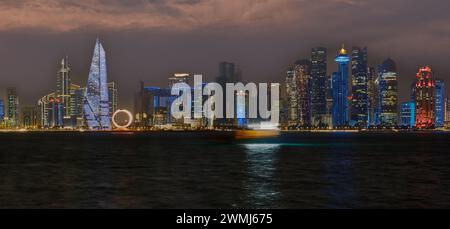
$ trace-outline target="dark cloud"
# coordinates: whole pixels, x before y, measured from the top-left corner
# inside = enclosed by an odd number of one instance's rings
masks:
[[[119,83],[122,105],[130,108],[132,101],[132,92],[136,90],[137,80],[142,79],[149,84],[164,86],[168,75],[180,71],[203,73],[211,79],[216,75],[218,62],[224,60],[241,63],[245,79],[255,81],[282,81],[285,67],[296,59],[308,57],[311,46],[324,46],[330,49],[330,63],[335,51],[343,42],[349,47],[353,45],[368,46],[371,64],[376,65],[389,56],[395,59],[400,69],[402,98],[407,98],[409,85],[419,65],[432,64],[438,77],[450,80],[450,66],[447,62],[450,51],[450,2],[443,0],[420,1],[416,0],[178,0],[86,0],[82,1],[68,0],[2,0],[0,4],[0,90],[8,86],[17,86],[26,103],[30,104],[39,97],[54,89],[57,65],[63,55],[69,55],[73,65],[75,82],[83,83],[87,75],[93,43],[97,35],[102,38],[108,53],[109,77]]]

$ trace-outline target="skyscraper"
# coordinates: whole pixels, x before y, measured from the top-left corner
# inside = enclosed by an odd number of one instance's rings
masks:
[[[89,130],[111,130],[111,122],[109,114],[109,97],[108,92],[107,77],[106,58],[105,51],[99,39],[97,39],[95,47],[86,89],[86,94],[84,104],[84,108],[85,124]]]
[[[116,85],[115,82],[110,82],[109,84],[108,82],[108,87],[109,105],[109,112],[111,118],[112,116],[117,109],[118,111],[118,90]]]
[[[377,112],[378,98],[378,84],[375,68],[371,67],[369,68],[368,77],[367,91],[368,103],[368,110],[367,108],[368,114],[368,125],[371,126],[376,125],[377,115],[376,117]]]
[[[326,125],[327,97],[326,98],[327,90],[327,52],[326,48],[319,47],[312,49],[311,55],[311,102],[312,124],[314,126],[322,126]]]
[[[352,52],[351,69],[352,67],[352,89],[351,124],[355,126],[363,127],[367,127],[368,119],[368,79],[367,48],[362,49],[358,47],[353,47]]]
[[[83,107],[85,95],[86,88],[82,88],[81,86],[75,84],[71,84],[70,89],[70,111],[71,109],[70,115],[72,118],[72,126],[73,128],[77,128],[82,127],[84,122]]]
[[[410,102],[405,102],[401,104],[400,119],[400,125],[406,127],[413,128],[415,123],[415,103],[412,101],[408,101]]]
[[[435,102],[436,122],[436,127],[444,127],[445,117],[445,99],[446,97],[444,80],[436,80],[435,95]]]
[[[429,66],[425,66],[420,68],[416,76],[416,94],[415,98],[416,112],[416,118],[415,127],[420,129],[433,128],[435,125],[436,118],[435,109],[435,82],[432,70]]]
[[[19,100],[17,94],[16,88],[7,88],[7,105],[8,109],[7,113],[8,123],[7,125],[10,127],[16,127],[18,126],[19,110],[18,112],[19,106]]]
[[[22,107],[21,112],[21,126],[24,128],[32,128],[36,127],[37,124],[36,109],[35,107]]]
[[[220,62],[219,65],[219,76],[217,77],[217,81],[225,90],[226,86],[226,83],[236,83],[242,80],[241,72],[239,68],[234,63],[226,62]],[[233,128],[237,126],[238,122],[237,118],[218,118],[214,122],[214,126],[221,128]],[[235,113],[236,113],[236,104],[227,104],[226,97],[227,97],[226,90],[223,93],[223,111],[226,112],[227,105],[229,106],[233,105]]]
[[[347,126],[349,123],[349,105],[348,96],[349,98],[348,89],[349,89],[348,82],[348,66],[350,59],[344,47],[339,51],[339,55],[335,59],[339,67],[338,72],[334,72],[332,76],[333,108],[333,127]]]
[[[287,110],[288,115],[287,126],[293,128],[298,126],[298,110],[297,89],[297,81],[294,69],[295,68],[291,67],[287,70],[286,75],[286,86],[287,100],[288,112]]]
[[[294,65],[294,73],[296,77],[297,94],[298,110],[297,112],[298,116],[298,125],[302,127],[307,127],[311,126],[311,74],[310,76],[311,68],[311,62],[308,60],[298,60]]]
[[[380,106],[379,109],[379,124],[383,126],[389,127],[393,127],[398,125],[398,74],[396,71],[396,64],[392,59],[388,58],[388,59],[384,61],[382,65],[380,66],[378,83],[379,97]]]
[[[4,107],[4,103],[3,99],[0,99],[0,122],[3,122],[4,121],[5,113]]]
[[[57,74],[57,82],[56,97],[59,98],[61,105],[62,103],[63,111],[63,119],[64,125],[68,126],[72,126],[72,121],[70,105],[70,87],[71,83],[70,72],[71,71],[67,55],[66,57],[61,60],[60,68]]]

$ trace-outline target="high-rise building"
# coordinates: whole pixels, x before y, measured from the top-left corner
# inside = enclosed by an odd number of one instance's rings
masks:
[[[416,76],[416,94],[415,98],[416,112],[416,118],[415,127],[420,129],[424,129],[431,128],[435,127],[436,116],[435,111],[435,82],[432,70],[429,66],[425,66],[420,68]]]
[[[49,124],[48,119],[49,121],[48,114],[49,116],[48,107],[49,102],[50,104],[50,99],[55,97],[55,93],[51,93],[51,94],[45,96],[39,99],[37,105],[37,126],[40,128],[49,128]]]
[[[286,86],[287,100],[288,112],[287,110],[288,115],[287,126],[291,128],[297,127],[299,125],[298,120],[298,113],[297,82],[296,75],[294,70],[292,66],[287,70],[286,75]]]
[[[48,128],[55,128],[53,129],[65,127],[64,126],[64,109],[62,101],[62,99],[58,97],[54,98],[50,98],[47,105],[47,118]]]
[[[450,128],[450,99],[448,96],[445,100],[445,126],[446,128]]]
[[[312,124],[314,126],[326,126],[327,102],[327,48],[318,47],[313,49],[312,48],[311,57],[311,102]]]
[[[438,79],[436,80],[435,95],[435,103],[436,123],[435,127],[444,127],[445,119],[445,100],[446,96],[445,89],[445,85],[443,80]]]
[[[106,56],[105,51],[99,39],[97,39],[95,47],[86,89],[86,94],[84,104],[84,108],[85,124],[88,129],[93,130],[111,130],[111,118],[109,114],[110,110],[109,105],[109,99],[108,90],[107,79]]]
[[[349,77],[348,72],[348,66],[350,59],[344,47],[339,51],[339,55],[335,59],[339,66],[338,71],[333,73],[332,78],[333,105],[333,127],[335,128],[349,125],[349,95],[348,91],[349,87],[348,82]]]
[[[75,128],[79,128],[83,126],[84,120],[83,108],[86,89],[87,88],[83,88],[80,86],[75,84],[71,84],[70,87],[70,115],[72,120],[72,124],[71,127]]]
[[[117,85],[114,83],[116,82],[110,82],[109,84],[108,82],[108,87],[109,105],[109,111],[110,117],[112,117],[114,113],[114,112],[118,110],[118,92]]]
[[[393,127],[398,125],[398,75],[395,62],[389,58],[385,60],[379,69],[378,89],[379,91],[379,124],[386,127]]]
[[[73,125],[72,120],[70,105],[70,88],[71,84],[70,71],[71,71],[67,55],[66,57],[61,60],[60,68],[58,71],[57,76],[57,80],[56,97],[58,97],[61,102],[63,109],[63,114],[64,124],[65,126],[69,126]]]
[[[21,126],[24,128],[35,128],[37,125],[37,121],[36,108],[34,107],[23,107],[21,110]]]
[[[233,63],[225,62],[220,62],[219,65],[219,75],[216,81],[225,89],[226,87],[226,83],[234,83],[241,82],[242,78],[242,74],[238,66]],[[214,122],[214,126],[220,128],[234,128],[238,126],[238,118],[218,118]],[[236,117],[236,104],[227,104],[226,98],[227,96],[226,90],[223,91],[223,110],[225,114],[228,106],[234,105],[235,116]]]
[[[311,62],[308,60],[298,60],[294,65],[294,73],[296,77],[297,94],[298,110],[297,112],[298,116],[298,125],[302,127],[307,127],[311,126],[311,77],[310,73],[311,69]]]
[[[325,125],[327,128],[331,128],[333,125],[332,119],[333,115],[333,99],[332,80],[332,76],[327,76],[326,85],[326,113],[324,121]]]
[[[136,95],[135,100],[135,106],[134,110],[135,114],[135,123],[136,127],[140,128],[145,129],[153,127],[161,127],[173,124],[173,118],[171,115],[171,107],[173,102],[177,96],[171,95],[171,89],[162,89],[158,87],[146,87],[142,81],[139,87],[141,87],[140,92]]]
[[[4,121],[5,116],[4,103],[3,99],[0,99],[0,123]]]
[[[400,125],[405,127],[412,128],[414,127],[415,121],[415,103],[412,101],[408,101],[410,102],[405,102],[401,104],[400,119]]]
[[[352,76],[351,116],[351,125],[361,127],[367,127],[368,121],[368,79],[367,48],[353,47],[352,52],[351,60]]]
[[[368,106],[367,113],[368,111],[368,118],[367,125],[372,126],[376,125],[377,115],[378,95],[378,84],[375,68],[371,67],[369,68],[368,77],[367,90],[368,104],[367,102]]]
[[[6,124],[10,127],[18,127],[19,121],[19,101],[16,88],[7,88],[7,108],[8,108],[7,112],[8,124]]]

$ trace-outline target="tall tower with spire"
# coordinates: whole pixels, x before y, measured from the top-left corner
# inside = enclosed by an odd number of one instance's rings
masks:
[[[87,83],[85,99],[83,108],[85,117],[85,123],[88,129],[93,130],[111,130],[111,122],[109,112],[109,100],[107,79],[106,58],[106,54],[104,49],[99,39],[97,38]]]
[[[334,72],[332,76],[332,92],[333,102],[332,111],[333,127],[340,127],[349,125],[349,94],[348,77],[349,79],[348,71],[348,67],[350,60],[346,50],[343,45],[339,51],[339,55],[334,59],[338,64],[338,72]]]
[[[63,109],[63,117],[65,121],[65,122],[69,120],[70,120],[70,87],[71,83],[70,72],[71,71],[67,55],[66,57],[65,57],[61,60],[61,64],[57,74],[57,85],[56,96],[61,102]]]

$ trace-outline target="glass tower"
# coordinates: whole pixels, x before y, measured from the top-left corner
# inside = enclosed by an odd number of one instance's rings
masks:
[[[4,102],[1,98],[0,100],[0,121],[1,123],[4,119],[5,114],[4,111]]]
[[[358,47],[353,47],[352,50],[351,64],[352,72],[352,97],[351,110],[351,124],[354,126],[367,127],[368,121],[368,75],[367,52],[367,48],[362,49]]]
[[[327,86],[327,49],[320,47],[312,49],[311,57],[311,102],[312,124],[315,126],[324,126],[326,122],[327,106]]]
[[[401,104],[400,119],[400,125],[405,127],[412,128],[414,127],[415,119],[415,103],[412,101],[408,102],[405,102]]]
[[[335,128],[341,126],[347,126],[349,123],[349,115],[348,108],[349,110],[348,97],[348,66],[350,59],[346,51],[343,46],[338,55],[335,59],[339,67],[338,72],[333,73],[332,78],[333,109],[332,110],[333,127]]]
[[[111,130],[111,122],[109,112],[109,100],[107,78],[106,60],[105,51],[102,45],[98,39],[97,39],[95,47],[87,83],[85,100],[84,102],[84,106],[85,124],[88,129],[93,130]]]
[[[436,122],[436,127],[442,127],[444,126],[445,118],[445,85],[443,80],[436,80],[435,97],[435,102]]]
[[[398,75],[396,71],[396,66],[395,62],[391,59],[386,59],[380,67],[378,86],[379,94],[379,124],[383,126],[392,127],[398,125]]]
[[[425,66],[420,68],[416,76],[417,79],[416,84],[416,94],[415,98],[416,112],[416,118],[415,127],[420,129],[433,128],[435,125],[436,116],[435,111],[435,82],[432,70],[429,66]]]
[[[296,77],[297,94],[298,110],[297,112],[298,116],[298,122],[299,126],[304,127],[311,126],[311,79],[310,75],[311,67],[311,62],[308,60],[298,60],[294,65],[294,73]]]
[[[70,98],[71,98],[70,93],[70,87],[71,83],[70,74],[70,67],[67,55],[66,57],[61,60],[61,63],[60,68],[57,75],[57,86],[56,95],[59,99],[61,102],[63,109],[63,117],[65,124],[69,126],[73,123],[71,123],[71,119]]]

